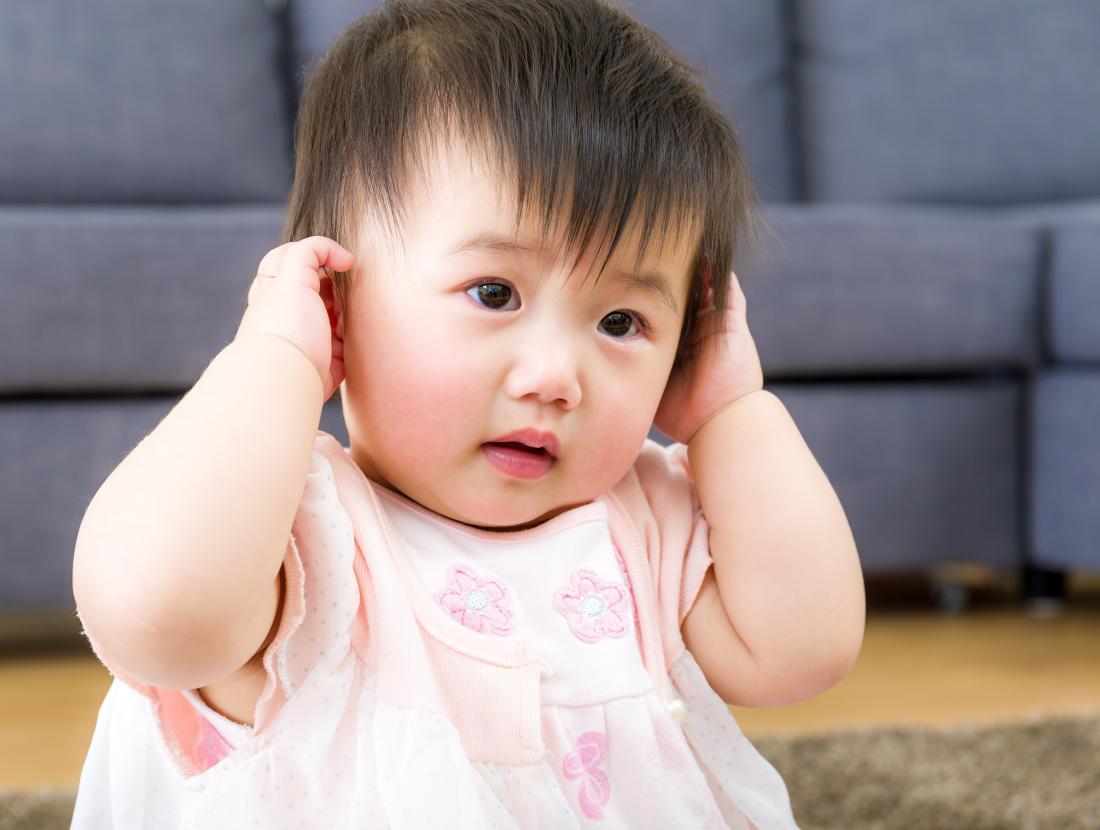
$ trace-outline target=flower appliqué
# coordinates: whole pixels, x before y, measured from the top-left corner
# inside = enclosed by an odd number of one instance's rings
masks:
[[[464,566],[454,565],[448,569],[446,586],[434,594],[435,601],[457,621],[476,632],[503,636],[512,633],[514,623],[510,593],[505,585],[493,577],[483,578]]]
[[[613,582],[603,580],[599,575],[588,569],[581,569],[572,574],[568,585],[562,587],[553,596],[554,608],[565,617],[573,633],[577,638],[589,643],[595,643],[606,637],[622,637],[627,629],[626,620],[631,614],[631,605],[624,587]]]
[[[599,820],[604,817],[603,806],[607,805],[610,795],[610,789],[608,777],[600,767],[604,763],[606,754],[606,734],[596,731],[588,731],[578,737],[573,751],[567,754],[563,761],[562,770],[565,777],[570,780],[580,779],[578,798],[582,811],[588,818]]]

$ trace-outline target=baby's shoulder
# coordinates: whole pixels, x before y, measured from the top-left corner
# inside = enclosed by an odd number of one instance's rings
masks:
[[[633,465],[616,484],[611,491],[636,519],[651,515],[659,520],[662,514],[684,512],[694,513],[699,507],[689,464],[686,446],[677,442],[665,445],[647,437]]]

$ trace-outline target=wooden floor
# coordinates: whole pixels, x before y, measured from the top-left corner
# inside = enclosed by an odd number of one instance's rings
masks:
[[[1068,599],[1061,614],[1045,618],[1013,599],[1011,589],[996,584],[973,587],[970,606],[958,614],[943,613],[932,604],[926,580],[868,581],[868,618],[861,657],[851,672],[838,686],[807,702],[769,709],[732,708],[748,738],[772,734],[807,733],[885,724],[942,726],[1021,720],[1044,714],[1100,712],[1100,578],[1071,573],[1068,583]],[[65,655],[10,655],[0,658],[0,790],[47,786],[75,788],[110,676],[90,652]]]

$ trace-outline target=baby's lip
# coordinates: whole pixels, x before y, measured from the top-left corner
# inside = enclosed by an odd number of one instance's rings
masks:
[[[551,457],[556,459],[560,453],[560,442],[552,432],[542,431],[532,428],[523,428],[485,443],[520,443],[529,447],[544,449]]]

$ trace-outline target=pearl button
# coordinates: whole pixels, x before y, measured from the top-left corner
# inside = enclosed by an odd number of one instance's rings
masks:
[[[671,716],[674,720],[682,721],[686,714],[686,708],[681,699],[677,698],[668,703],[668,709]]]
[[[599,616],[604,610],[604,605],[601,599],[593,595],[589,595],[584,598],[580,604],[581,609],[584,614],[589,617]]]
[[[482,611],[490,605],[487,595],[481,590],[476,589],[465,595],[465,604],[471,610],[478,611]]]

